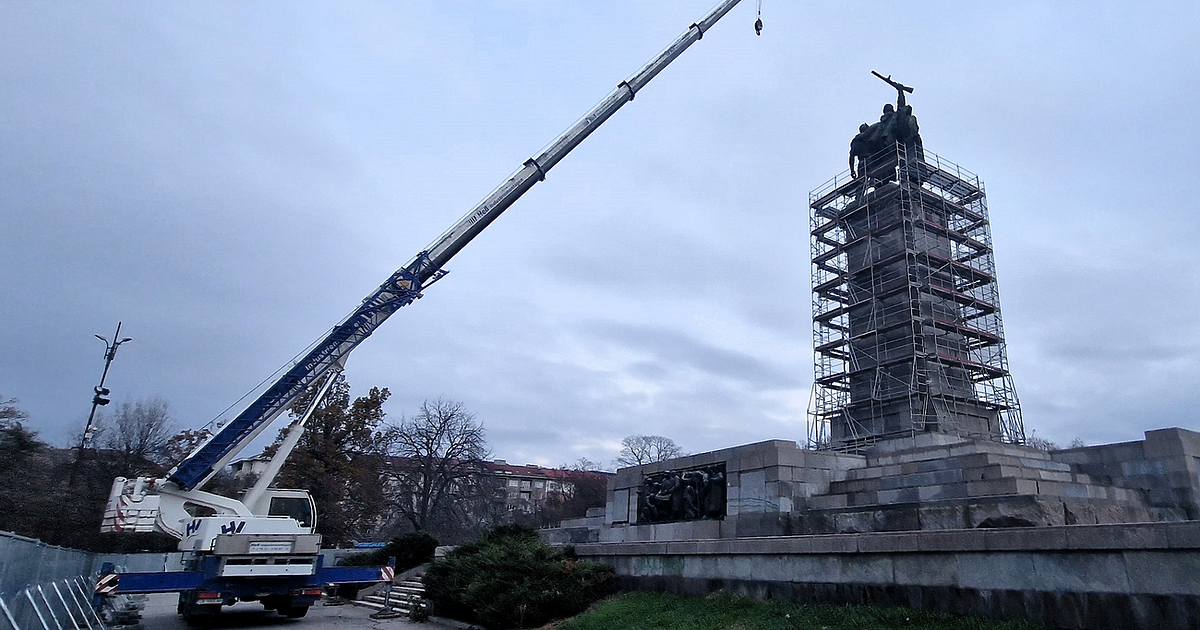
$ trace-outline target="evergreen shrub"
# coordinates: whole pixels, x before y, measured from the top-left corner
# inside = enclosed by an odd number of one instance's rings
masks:
[[[385,547],[369,552],[351,555],[344,558],[342,562],[342,566],[362,566],[385,565],[390,557],[396,557],[395,569],[397,574],[425,563],[433,559],[435,550],[439,543],[437,539],[425,532],[414,532],[404,534],[391,540]]]
[[[443,561],[432,564],[424,578],[426,597],[433,601],[435,614],[481,624],[493,630],[541,626],[551,620],[576,614],[583,611],[592,603],[614,592],[617,586],[611,567],[594,562],[577,560],[545,544],[531,528],[509,525],[487,531],[478,541],[455,548]]]

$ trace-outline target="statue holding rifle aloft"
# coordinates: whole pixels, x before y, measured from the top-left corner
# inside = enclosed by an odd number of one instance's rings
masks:
[[[916,117],[912,113],[912,107],[906,103],[905,93],[913,93],[913,88],[892,80],[890,74],[886,77],[872,70],[875,76],[884,81],[897,90],[897,102],[895,106],[889,103],[884,106],[879,122],[870,125],[863,123],[859,128],[859,132],[851,142],[849,162],[851,173],[856,177],[866,174],[865,162],[867,158],[893,146],[898,143],[904,146],[909,159],[923,160],[923,146]]]

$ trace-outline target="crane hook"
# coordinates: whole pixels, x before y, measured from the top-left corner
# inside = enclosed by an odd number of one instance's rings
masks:
[[[757,18],[754,24],[754,28],[757,36],[761,36],[761,33],[764,25],[761,16],[762,0],[758,0],[757,5]]]

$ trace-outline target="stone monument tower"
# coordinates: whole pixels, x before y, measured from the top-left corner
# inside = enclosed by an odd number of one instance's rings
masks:
[[[876,74],[898,90],[897,105],[886,104],[879,122],[862,125],[851,143],[850,169],[810,193],[815,377],[808,438],[814,447],[856,452],[880,440],[930,431],[1021,444],[1025,437],[1018,400],[1009,374],[984,189],[979,177],[924,149],[917,122],[904,96],[913,89]]]

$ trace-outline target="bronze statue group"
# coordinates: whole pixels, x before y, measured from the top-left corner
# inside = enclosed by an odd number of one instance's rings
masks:
[[[909,159],[922,160],[924,156],[922,142],[916,117],[912,113],[912,106],[906,103],[905,92],[911,93],[913,89],[874,72],[872,73],[896,89],[898,94],[896,106],[885,104],[879,122],[872,124],[863,123],[859,128],[859,132],[852,140],[850,146],[849,165],[852,178],[864,177],[870,171],[872,158],[885,151],[891,149],[898,143],[903,146]]]
[[[723,464],[699,469],[680,471],[667,471],[645,475],[638,491],[638,523],[650,523],[689,520],[723,518],[725,509],[725,472]]]

